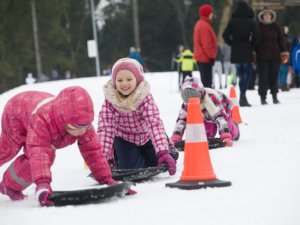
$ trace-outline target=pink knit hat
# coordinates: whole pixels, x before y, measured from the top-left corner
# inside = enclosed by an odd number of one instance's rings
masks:
[[[143,67],[142,66],[137,60],[129,58],[121,58],[115,63],[112,69],[112,81],[114,88],[116,85],[116,77],[119,72],[123,70],[128,70],[131,72],[132,72],[136,79],[137,83],[137,85],[141,83],[144,79],[143,71]]]
[[[199,12],[200,16],[207,17],[212,13],[213,13],[214,10],[212,6],[208,4],[206,4],[202,5],[199,9]]]

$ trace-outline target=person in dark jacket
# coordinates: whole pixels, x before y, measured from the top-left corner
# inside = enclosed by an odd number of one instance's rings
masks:
[[[252,64],[254,60],[254,54],[255,44],[257,43],[258,35],[258,31],[255,23],[253,19],[254,17],[254,12],[245,1],[239,1],[237,6],[233,13],[231,18],[228,24],[223,33],[223,38],[226,43],[231,46],[232,50],[231,55],[231,62],[237,64],[237,72],[239,77],[240,99],[240,106],[251,106],[248,102],[246,96],[246,92],[250,82],[253,75],[253,69]]]
[[[260,35],[260,40],[256,47],[256,53],[257,67],[259,79],[259,85],[258,92],[260,96],[262,105],[267,104],[266,97],[268,88],[270,88],[271,93],[273,98],[273,103],[278,104],[279,102],[277,97],[278,89],[278,73],[280,64],[280,60],[287,61],[289,53],[287,52],[286,47],[284,41],[283,35],[279,26],[276,22],[276,14],[272,9],[264,8],[258,15],[258,28]]]

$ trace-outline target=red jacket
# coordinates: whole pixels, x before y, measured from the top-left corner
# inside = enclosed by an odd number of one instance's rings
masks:
[[[194,28],[194,47],[193,49],[194,53],[194,57],[198,62],[207,63],[212,59],[214,60],[216,58],[217,52],[217,41],[215,33],[212,28],[211,25],[211,21],[206,17],[201,17],[199,21],[196,24]]]
[[[15,96],[7,103],[2,116],[2,132],[13,141],[26,146],[24,152],[30,161],[31,173],[33,182],[42,181],[51,181],[51,173],[50,168],[54,162],[56,150],[72,144],[77,141],[81,154],[93,173],[97,181],[104,184],[111,175],[109,166],[102,152],[102,147],[93,127],[90,128],[84,135],[77,137],[71,135],[65,131],[65,126],[70,123],[85,124],[91,123],[94,118],[93,104],[89,95],[83,88],[77,87],[69,87],[60,92],[57,97],[55,97],[45,92],[32,91],[24,92]]]

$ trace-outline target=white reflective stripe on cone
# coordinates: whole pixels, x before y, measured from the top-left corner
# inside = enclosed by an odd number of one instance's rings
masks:
[[[234,106],[238,106],[238,103],[237,98],[231,98],[232,103]]]
[[[185,142],[188,143],[203,142],[207,142],[207,139],[206,132],[204,124],[187,124],[186,133]]]

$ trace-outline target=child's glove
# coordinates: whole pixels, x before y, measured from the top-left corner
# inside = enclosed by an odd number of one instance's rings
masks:
[[[174,175],[176,172],[176,163],[172,156],[171,156],[169,151],[167,150],[162,150],[157,153],[158,161],[158,166],[162,164],[167,164],[168,168],[168,171],[170,175]]]
[[[107,182],[107,185],[111,186],[119,183],[120,182],[113,180],[115,179],[110,178]],[[125,194],[128,195],[133,195],[137,193],[137,192],[129,188],[127,193]]]
[[[38,183],[36,189],[36,197],[38,200],[41,206],[52,206],[55,204],[49,199],[50,195],[51,197],[52,191],[50,184],[47,182],[41,182],[43,183]]]
[[[221,140],[225,143],[227,147],[232,147],[233,143],[232,141],[232,137],[231,134],[227,133],[222,133],[220,136]]]
[[[176,143],[181,141],[182,139],[182,137],[181,136],[177,134],[173,134],[170,139],[171,144],[174,146],[175,144]]]
[[[110,178],[109,180],[108,178],[107,185],[111,186],[112,185],[118,184],[120,182],[113,180],[115,179]]]

